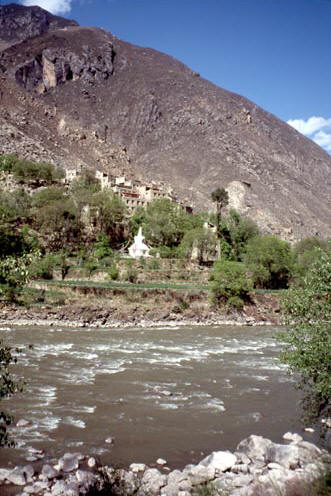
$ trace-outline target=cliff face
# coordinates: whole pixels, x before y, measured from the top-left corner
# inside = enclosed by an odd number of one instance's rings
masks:
[[[67,26],[77,26],[78,24],[74,21],[69,21],[63,18],[53,15],[39,7],[26,7],[15,4],[0,6],[0,50],[29,38],[43,34],[47,32],[63,28]]]
[[[48,30],[41,30],[44,23],[40,23],[40,35],[28,38],[0,53],[1,108],[0,113],[0,152],[12,151],[28,157],[50,160],[68,167],[84,164],[116,173],[123,173],[140,178],[163,180],[171,184],[182,196],[190,198],[197,208],[209,208],[210,192],[218,186],[228,186],[232,206],[254,218],[265,231],[277,233],[289,239],[318,233],[323,236],[331,236],[330,207],[331,158],[322,149],[283,122],[245,98],[213,85],[173,58],[151,49],[138,47],[119,40],[101,29],[79,27],[65,20],[58,30],[56,19]],[[39,20],[29,12],[33,18],[34,34]],[[12,12],[9,18],[14,21],[16,17]]]

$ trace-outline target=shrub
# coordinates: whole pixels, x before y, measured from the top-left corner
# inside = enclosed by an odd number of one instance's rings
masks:
[[[58,258],[53,254],[48,254],[43,257],[39,259],[32,265],[31,269],[31,273],[32,277],[38,279],[38,278],[42,279],[51,280],[53,277],[53,272],[58,262]]]
[[[244,260],[249,269],[253,279],[255,286],[260,288],[275,289],[287,288],[293,273],[293,255],[289,243],[271,235],[257,236],[253,238],[248,242],[245,255]]]
[[[113,263],[108,270],[107,275],[108,273],[108,277],[112,280],[118,280],[119,278],[119,271],[117,265],[114,263]]]
[[[221,260],[214,263],[212,275],[212,279],[210,286],[211,299],[214,304],[224,303],[228,306],[234,305],[237,308],[243,308],[244,302],[249,300],[252,287],[252,283],[246,276],[247,269],[243,263],[226,261]]]
[[[148,263],[148,267],[152,270],[159,270],[160,268],[160,260],[158,258],[154,258],[154,257],[150,259]]]
[[[17,362],[17,358],[13,354],[13,349],[4,345],[2,340],[0,338],[0,401],[3,399],[11,396],[15,393],[22,390],[22,384],[16,381],[11,374],[10,367],[12,364]],[[0,411],[0,447],[7,446],[12,446],[15,444],[8,437],[7,427],[12,423],[13,417],[4,411]],[[15,352],[19,352],[21,350],[16,349]]]
[[[285,345],[281,358],[284,362],[288,364],[291,372],[299,372],[300,376],[299,386],[306,391],[304,406],[309,420],[321,416],[327,416],[331,414],[330,400],[331,396],[331,335],[330,331],[331,311],[331,251],[326,253],[319,249],[319,257],[312,266],[304,280],[304,286],[300,288],[291,288],[283,298],[283,311],[286,324],[290,326],[289,330],[280,335]]]
[[[124,280],[133,283],[137,283],[138,277],[138,271],[132,267],[128,267],[128,268],[124,275]]]

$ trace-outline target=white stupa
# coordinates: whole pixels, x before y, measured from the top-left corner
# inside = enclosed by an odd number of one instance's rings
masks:
[[[129,247],[128,252],[129,250],[129,255],[133,258],[147,257],[151,255],[149,255],[150,248],[144,243],[144,239],[145,239],[142,233],[142,229],[140,226],[138,233],[134,238],[134,243]]]

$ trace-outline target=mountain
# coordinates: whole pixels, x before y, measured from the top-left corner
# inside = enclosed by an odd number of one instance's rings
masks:
[[[12,4],[0,6],[0,51],[12,45],[20,42],[26,39],[43,34],[47,32],[63,28],[67,26],[78,26],[76,21],[68,20],[51,14],[45,10],[39,7],[25,7],[21,5]]]
[[[163,181],[173,186],[182,198],[189,197],[196,209],[211,208],[210,192],[217,187],[227,187],[230,194],[230,206],[255,219],[264,231],[279,234],[289,240],[315,234],[325,237],[331,235],[330,210],[331,157],[314,143],[274,116],[247,99],[212,84],[174,58],[149,48],[138,47],[120,40],[102,29],[78,26],[74,22],[55,17],[36,7],[27,8],[12,4],[2,9],[0,43],[14,43],[0,53],[0,153],[14,152],[32,159],[47,160],[68,168],[85,165],[116,174],[123,174],[140,179]],[[11,27],[19,20],[20,26],[29,26],[15,34]]]

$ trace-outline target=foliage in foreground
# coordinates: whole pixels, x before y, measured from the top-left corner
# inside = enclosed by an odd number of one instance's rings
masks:
[[[304,404],[306,415],[309,420],[330,415],[331,411],[330,401],[331,395],[331,250],[327,253],[320,249],[319,256],[308,273],[301,288],[293,288],[286,293],[283,299],[283,310],[286,324],[290,326],[289,330],[281,334],[282,341],[286,344],[280,358],[289,366],[291,372],[299,372],[300,376],[299,386],[306,392]]]
[[[14,380],[10,370],[11,364],[16,363],[17,359],[13,354],[12,348],[4,345],[2,340],[0,338],[0,401],[5,398],[9,397],[15,393],[22,390],[22,384]],[[9,438],[7,429],[13,420],[12,416],[0,408],[0,447],[7,446],[13,446],[13,442]],[[20,352],[17,348],[15,351]]]

